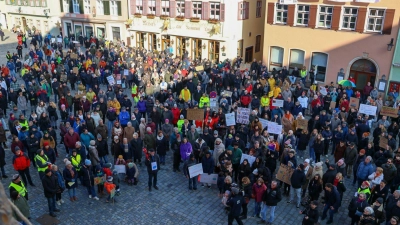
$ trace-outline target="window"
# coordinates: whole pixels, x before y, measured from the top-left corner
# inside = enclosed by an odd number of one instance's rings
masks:
[[[288,9],[288,5],[278,4],[276,7],[276,20],[275,22],[279,24],[286,24],[287,22]]]
[[[257,35],[256,37],[255,52],[260,52],[261,50],[261,35]]]
[[[202,2],[193,2],[193,16],[191,17],[196,18],[201,18],[202,12]]]
[[[385,13],[385,10],[383,9],[370,9],[369,12],[368,16],[368,20],[367,31],[374,32],[381,32],[382,30],[383,21]]]
[[[319,18],[318,27],[329,28],[331,28],[332,16],[333,11],[333,7],[326,6],[322,6],[320,7]]]
[[[211,62],[215,62],[218,63],[219,61],[219,56],[220,42],[216,41],[209,41],[209,59]]]
[[[90,0],[84,0],[84,14],[91,14],[90,7]]]
[[[41,7],[41,0],[35,0],[35,6],[39,7],[40,5]]]
[[[244,20],[249,18],[249,3],[247,2],[240,2],[239,5],[239,20]]]
[[[184,17],[185,15],[185,1],[183,0],[179,0],[175,3],[177,4],[176,9],[177,7],[177,16]]]
[[[96,3],[96,7],[97,9],[96,12],[97,10],[96,14],[99,15],[104,15],[104,5],[102,0],[97,0]]]
[[[283,65],[283,61],[284,49],[280,47],[272,46],[270,49],[270,50],[269,69],[272,71],[274,67],[277,71],[278,70],[282,69]]]
[[[305,52],[301,50],[297,49],[293,49],[290,52],[290,56],[289,67],[292,71],[296,66],[299,70],[304,66],[304,58]]]
[[[136,35],[136,47],[140,47],[144,48],[144,40],[146,35],[145,33],[137,32]]]
[[[210,19],[214,19],[219,20],[220,18],[220,3],[212,2],[210,2],[210,7],[211,11],[210,15]]]
[[[169,0],[162,0],[161,3],[162,10],[161,14],[164,15],[169,16],[170,12],[170,4]]]
[[[148,36],[148,49],[151,51],[157,50],[157,35],[153,33],[149,33]]]
[[[313,53],[312,52],[311,67],[315,69],[316,73],[315,79],[318,81],[325,82],[325,80],[327,65],[328,55],[324,53],[320,53],[317,52]]]
[[[148,14],[153,15],[155,15],[156,11],[156,5],[155,0],[148,0]]]
[[[302,25],[306,26],[308,25],[309,15],[309,6],[307,5],[298,5],[297,8],[297,25]]]
[[[200,39],[192,39],[192,49],[191,56],[193,60],[197,60],[200,59],[201,61],[202,57],[202,40]]]
[[[80,9],[78,0],[72,0],[73,8],[73,13],[80,13]]]
[[[185,54],[186,50],[186,41],[185,37],[176,37],[176,55],[181,57]]]
[[[35,1],[30,1],[30,6],[35,6]],[[13,5],[15,2],[16,1],[13,1]]]
[[[143,0],[135,0],[136,2],[136,13],[143,14]]]
[[[113,16],[118,16],[118,6],[117,1],[110,1],[110,14]]]
[[[257,1],[256,10],[256,18],[260,18],[262,14],[262,1]]]
[[[47,7],[47,0],[41,0],[41,6],[43,7]]]
[[[112,30],[113,40],[117,40],[119,41],[121,39],[120,34],[120,28],[118,27],[112,27]]]
[[[239,40],[237,44],[237,56],[243,57],[243,39],[241,40]]]
[[[358,9],[356,8],[344,8],[343,17],[342,29],[355,30],[357,17],[358,13]]]

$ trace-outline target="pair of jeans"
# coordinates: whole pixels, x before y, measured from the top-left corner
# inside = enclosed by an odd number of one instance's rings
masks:
[[[91,195],[92,197],[96,197],[96,192],[94,186],[87,186],[88,195]]]
[[[108,159],[107,155],[105,156],[100,157],[100,162],[101,164],[105,164],[109,162],[108,161],[107,157]]]
[[[150,172],[149,174],[148,172],[148,187],[151,188],[152,186],[155,187],[157,186],[157,172],[153,173],[154,172]]]
[[[277,206],[267,206],[267,205],[263,203],[262,205],[261,216],[262,220],[266,221],[266,222],[272,223],[274,219],[274,215],[276,207]],[[270,217],[267,222],[266,215],[266,212],[267,214],[268,209],[270,209]]]
[[[293,201],[294,200],[294,196],[296,193],[297,199],[296,205],[299,206],[301,201],[301,190],[303,189],[299,188],[293,188],[292,186],[292,191],[290,193],[290,201]]]
[[[311,159],[313,159],[314,162],[316,160],[314,148],[309,146],[309,155]]]
[[[256,202],[255,200],[254,204],[255,202],[254,208],[255,206],[254,211],[254,216],[258,216],[260,214],[261,208],[261,203],[263,202]]]
[[[56,208],[55,204],[56,202],[56,197],[55,195],[51,197],[47,197],[48,205],[49,209],[49,213],[52,214],[55,212]]]
[[[160,160],[160,164],[165,164],[165,160],[166,156],[164,155],[159,155]]]
[[[110,121],[110,119],[107,123],[108,133],[111,134],[111,130],[114,124],[114,121]]]
[[[68,189],[68,193],[70,198],[75,197],[76,197],[76,188],[70,188],[72,189]]]
[[[189,189],[193,189],[191,188],[196,189],[197,189],[197,182],[198,176],[194,176],[196,177],[189,178]]]
[[[335,212],[335,210],[332,210],[330,207],[330,205],[326,204],[323,210],[323,212],[322,217],[325,218],[327,217],[327,213],[329,213],[329,220],[333,220],[333,216]]]

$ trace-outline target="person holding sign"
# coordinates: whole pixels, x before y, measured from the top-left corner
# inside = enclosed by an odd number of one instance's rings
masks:
[[[183,170],[184,174],[189,181],[189,190],[197,190],[197,183],[198,175],[191,177],[190,176],[189,167],[193,166],[198,162],[196,162],[194,154],[190,154],[189,159],[184,162]]]
[[[148,160],[147,158],[145,164],[146,165],[148,174],[148,190],[151,191],[153,185],[154,189],[158,190],[157,183],[157,174],[159,169],[160,171],[160,163],[159,156],[156,154],[155,153],[154,149],[149,149],[149,153],[150,153]]]
[[[108,176],[107,179],[108,180],[104,183],[104,187],[109,195],[107,198],[106,203],[111,202],[109,201],[116,202],[114,198],[115,196],[116,185],[114,184],[113,183],[113,178],[112,176]]]

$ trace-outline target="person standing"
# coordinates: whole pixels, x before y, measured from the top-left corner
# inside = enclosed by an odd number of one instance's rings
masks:
[[[195,159],[194,154],[190,154],[189,159],[185,161],[183,168],[184,175],[185,175],[188,180],[189,178],[189,190],[197,190],[197,181],[198,175],[196,176],[190,177],[189,168],[190,167],[196,164],[196,160]]]
[[[362,193],[358,193],[358,196],[353,198],[350,203],[348,208],[349,212],[349,217],[351,217],[351,225],[358,224],[359,220],[363,213],[365,208],[369,206],[368,201],[367,203],[367,198],[366,194]]]
[[[14,168],[18,173],[22,180],[24,184],[27,184],[28,181],[30,185],[34,187],[35,186],[32,181],[30,174],[30,169],[29,171],[30,164],[30,160],[28,156],[19,149],[16,149],[15,154],[13,157],[12,162]]]
[[[49,210],[49,215],[53,217],[54,217],[58,216],[54,213],[56,212],[60,212],[60,210],[56,208],[56,194],[58,186],[57,178],[52,172],[49,168],[44,171],[45,176],[42,179],[42,183],[45,197],[47,198]]]
[[[43,178],[45,174],[45,170],[47,169],[49,165],[51,165],[47,156],[42,149],[40,149],[37,151],[37,155],[35,156],[35,160],[37,167],[38,172],[39,174],[39,178],[41,179]]]
[[[28,199],[28,192],[24,184],[21,180],[21,176],[18,174],[14,174],[12,178],[12,180],[9,186],[10,196],[11,196],[14,191],[18,192],[20,196],[24,197],[27,201]]]
[[[90,159],[86,159],[84,164],[81,169],[82,171],[82,183],[85,187],[86,186],[90,200],[93,196],[93,199],[98,200],[100,199],[96,196],[96,194],[94,186],[94,177]]]
[[[263,204],[261,212],[261,216],[262,220],[259,222],[266,222],[266,224],[271,224],[274,220],[274,215],[276,208],[277,204],[282,200],[282,196],[281,191],[278,185],[277,181],[272,181],[271,184],[271,188],[264,192],[263,197]],[[270,209],[270,217],[267,221],[266,217],[266,214],[268,209]]]
[[[0,179],[1,180],[3,178],[8,178],[8,176],[6,175],[4,167],[6,163],[5,160],[5,152],[4,148],[0,145],[0,167],[1,171],[0,176],[1,174]]]
[[[293,202],[295,193],[297,196],[297,200],[296,207],[299,208],[300,206],[302,186],[306,181],[306,177],[303,171],[304,171],[304,164],[300,164],[297,168],[293,173],[290,180],[291,180],[291,184],[293,191],[290,192],[290,199],[287,203],[289,204]]]
[[[159,156],[156,154],[155,153],[154,149],[149,149],[149,157],[146,158],[145,164],[147,168],[148,176],[148,190],[151,191],[151,188],[153,185],[154,189],[158,190],[157,183],[157,174],[160,169],[160,163]]]
[[[335,186],[334,187],[331,183],[327,183],[325,186],[325,203],[321,220],[325,220],[327,216],[328,210],[329,212],[329,218],[326,224],[331,224],[333,223],[333,219],[334,213],[336,213],[337,212],[341,201],[340,199],[340,195]]]
[[[10,194],[10,195],[12,203],[14,204],[25,218],[30,218],[30,208],[28,203],[26,199],[19,194],[18,192],[14,191]],[[27,225],[26,224],[22,218],[18,216],[14,209],[13,212],[13,217],[19,222],[23,225]]]
[[[319,215],[317,207],[318,205],[318,201],[312,201],[309,206],[309,207],[304,210],[299,212],[300,214],[304,214],[305,215],[302,222],[302,225],[313,225],[317,223],[318,221]]]
[[[233,220],[235,219],[239,225],[243,225],[243,223],[239,216],[240,216],[242,205],[245,204],[244,197],[240,194],[239,193],[239,189],[235,187],[234,187],[230,190],[232,190],[232,194],[231,198],[228,199],[227,204],[228,205],[230,206],[230,211],[228,215],[228,225],[232,225],[233,224]]]

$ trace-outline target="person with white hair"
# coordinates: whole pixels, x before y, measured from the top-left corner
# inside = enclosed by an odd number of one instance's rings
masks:
[[[360,218],[359,225],[375,224],[376,222],[376,221],[373,208],[368,206],[367,208],[366,206],[361,217]]]
[[[140,120],[139,131],[140,137],[143,141],[145,135],[146,127],[146,122],[145,118],[141,118]]]
[[[358,186],[361,186],[362,182],[366,180],[368,180],[368,176],[375,172],[374,166],[372,164],[372,158],[371,156],[367,156],[363,162],[359,164],[356,175],[357,177]]]

